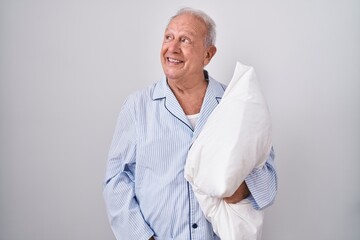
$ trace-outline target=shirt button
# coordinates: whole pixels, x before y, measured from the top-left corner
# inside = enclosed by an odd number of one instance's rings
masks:
[[[198,226],[195,222],[192,226],[192,228],[196,229]]]

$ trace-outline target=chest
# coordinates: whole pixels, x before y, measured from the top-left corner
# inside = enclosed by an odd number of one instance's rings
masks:
[[[199,113],[201,109],[203,102],[204,96],[198,95],[200,96],[191,96],[193,97],[185,96],[176,96],[177,99],[181,107],[186,115],[191,115]]]
[[[186,160],[187,154],[192,142],[194,135],[193,131],[186,122],[174,115],[165,108],[159,104],[159,111],[152,111],[152,114],[145,114],[140,117],[137,131],[139,136],[137,140],[136,151],[137,164],[152,170],[154,173],[161,174],[165,174],[168,172],[175,174],[182,170]]]

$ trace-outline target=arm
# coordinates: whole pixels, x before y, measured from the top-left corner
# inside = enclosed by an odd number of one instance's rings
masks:
[[[122,239],[131,240],[148,240],[154,233],[144,220],[134,192],[134,185],[135,179],[134,172],[136,164],[135,156],[136,146],[136,132],[134,120],[128,104],[125,104],[118,118],[117,125],[109,152],[104,188],[103,192],[106,208],[113,233],[118,240]]]
[[[271,149],[270,155],[262,168],[254,169],[240,186],[231,197],[225,198],[223,199],[229,203],[237,203],[248,196],[254,208],[258,210],[262,209],[269,206],[273,203],[275,196],[277,192],[277,176],[274,163],[274,157],[275,157],[273,149]]]

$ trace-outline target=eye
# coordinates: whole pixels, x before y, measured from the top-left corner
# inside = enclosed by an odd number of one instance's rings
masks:
[[[181,40],[182,43],[189,44],[191,43],[190,39],[186,37],[182,37]]]
[[[173,38],[174,37],[170,34],[166,34],[164,37],[164,41],[167,42],[171,41]]]

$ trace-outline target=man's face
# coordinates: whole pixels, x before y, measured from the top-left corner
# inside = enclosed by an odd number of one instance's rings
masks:
[[[209,57],[209,48],[205,48],[206,27],[204,23],[195,17],[189,14],[183,14],[175,18],[170,22],[165,31],[161,52],[161,61],[164,72],[167,78],[171,80],[174,79],[191,79],[191,77],[199,74],[203,74],[203,69],[210,61],[211,57]]]

